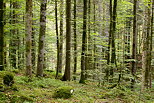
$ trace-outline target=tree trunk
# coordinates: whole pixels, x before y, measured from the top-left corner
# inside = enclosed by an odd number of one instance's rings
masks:
[[[116,28],[116,24],[117,12],[117,0],[114,0],[113,11],[111,24],[110,24],[112,27],[110,33],[111,31],[111,48],[112,46],[111,51],[111,62],[112,64],[116,64],[116,54],[115,41]],[[114,76],[113,75],[114,73],[114,69],[112,67],[110,70],[110,75]]]
[[[36,29],[35,24],[36,26],[36,20],[33,20],[32,23],[33,27],[32,28],[32,68],[34,74],[36,70]],[[35,9],[35,3],[34,1],[33,6]],[[35,17],[34,12],[33,15],[32,13],[33,17]]]
[[[84,0],[83,14],[83,29],[82,42],[82,47],[81,60],[81,74],[80,81],[78,82],[83,83],[85,83],[85,57],[86,45],[87,31],[87,0]]]
[[[93,1],[93,6],[94,4],[93,8],[94,12],[93,10],[93,19],[94,25],[93,23],[94,29],[93,27],[93,32],[96,33],[96,3],[95,2],[97,1]],[[96,44],[95,35],[94,37],[93,41],[94,39],[93,51],[93,55],[94,59],[93,68],[95,71],[96,67],[96,58],[97,60],[96,55]]]
[[[44,43],[45,45],[45,40],[46,26],[46,12],[47,0],[41,0],[41,4],[40,15],[40,26],[39,41],[38,55],[37,70],[37,76],[43,76],[44,62],[44,55],[45,51],[45,47]]]
[[[117,0],[114,0],[113,13],[112,17],[113,15],[112,19],[113,19],[112,29],[111,33],[112,33],[111,37],[112,41],[111,39],[112,43],[111,42],[112,45],[112,52],[111,59],[111,63],[115,63],[116,65],[116,55],[115,51],[116,53],[115,44],[115,40],[116,28],[116,24],[117,10]],[[112,72],[114,71],[110,71]],[[111,73],[111,74],[112,74],[113,73]]]
[[[150,81],[150,72],[151,62],[150,51],[151,53],[150,48],[150,43],[151,37],[150,37],[151,35],[150,34],[151,30],[150,32],[151,28],[151,17],[150,2],[148,2],[149,6],[148,4],[149,7],[146,8],[146,15],[145,13],[146,19],[146,24],[145,22],[146,26],[145,25],[146,32],[144,33],[143,40],[143,51],[142,66],[142,70],[143,68],[142,75],[142,90],[144,90],[144,89],[149,87]]]
[[[74,0],[74,29],[73,27],[74,33],[74,68],[73,72],[74,76],[74,79],[76,79],[75,75],[77,70],[77,40],[76,27],[76,2],[77,4],[76,0]]]
[[[58,77],[59,69],[59,56],[60,58],[59,51],[59,40],[58,27],[58,15],[57,11],[58,13],[57,8],[57,0],[55,0],[55,24],[56,30],[57,44],[57,61],[56,74],[56,79]]]
[[[59,49],[59,73],[62,73],[62,66],[63,62],[62,64],[63,58],[63,12],[64,6],[63,8],[64,4],[64,2],[65,1],[61,0],[60,9],[60,35],[59,40],[60,38]]]
[[[26,26],[25,31],[26,29],[26,75],[28,76],[32,76],[32,66],[31,59],[32,61],[31,56],[32,42],[31,38],[32,34],[32,0],[26,0]]]
[[[4,70],[4,65],[3,64],[4,60],[3,55],[4,49],[3,51],[4,47],[3,49],[4,40],[2,39],[4,39],[3,35],[4,37],[3,32],[4,34],[4,30],[3,17],[3,12],[4,14],[3,10],[4,12],[3,7],[4,7],[3,4],[3,0],[1,0],[0,3],[0,71]]]
[[[151,19],[151,29],[150,42],[150,57],[149,55],[150,59],[149,57],[150,61],[150,64],[149,62],[150,66],[149,69],[150,67],[150,77],[149,75],[150,79],[150,85],[149,83],[151,89],[152,87],[152,81],[153,69],[152,70],[153,67],[151,65],[152,58],[152,54],[153,46],[152,47],[153,41],[153,29],[154,31],[153,26],[154,18],[153,20],[154,16],[154,0],[152,0],[152,9],[151,14],[152,12]]]
[[[133,19],[133,39],[132,52],[132,60],[133,58],[132,64],[132,68],[131,72],[134,77],[136,74],[136,65],[137,61],[136,63],[137,57],[136,58],[137,52],[137,16],[136,18],[137,14],[137,0],[134,0],[133,14],[134,18]],[[134,88],[135,79],[132,79],[132,84],[131,88]]]
[[[71,56],[71,0],[66,0],[66,58],[65,63],[66,61],[65,65],[66,63],[65,67],[65,71],[63,77],[62,76],[62,81],[66,81],[71,79],[70,76],[70,70]]]
[[[108,49],[107,60],[107,64],[111,63],[110,62],[110,51],[111,43],[112,29],[112,21],[113,23],[112,16],[112,0],[110,0],[110,27],[109,34],[108,45]]]

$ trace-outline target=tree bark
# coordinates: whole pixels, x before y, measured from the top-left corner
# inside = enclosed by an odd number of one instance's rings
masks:
[[[1,0],[0,3],[0,71],[4,70],[4,65],[3,64],[4,60],[3,55],[4,49],[3,51],[4,47],[3,49],[4,41],[4,37],[2,36],[4,36],[3,32],[4,34],[4,30],[3,17],[3,12],[4,14],[3,6],[4,8],[3,3],[4,3],[3,0]]]
[[[60,38],[59,49],[59,72],[62,73],[62,69],[63,61],[62,63],[63,59],[63,12],[64,6],[63,8],[64,4],[64,2],[65,1],[61,0],[60,9],[60,35],[59,40]]]
[[[67,81],[71,79],[70,76],[70,70],[71,56],[71,0],[66,0],[66,55],[65,66],[65,70],[64,74],[62,78],[62,81]]]
[[[132,52],[132,59],[133,59],[132,63],[132,67],[131,72],[134,77],[136,74],[136,67],[137,69],[136,65],[137,61],[136,62],[137,58],[136,56],[137,54],[137,0],[134,0],[133,13],[134,18],[133,19],[133,39]],[[132,84],[131,88],[134,88],[135,79],[132,79]]]
[[[110,62],[110,53],[111,43],[112,29],[112,21],[113,23],[112,16],[112,0],[110,0],[110,25],[109,34],[108,45],[108,49],[107,60],[107,64],[111,63]]]
[[[111,44],[112,48],[112,52],[111,59],[111,63],[115,63],[116,65],[116,55],[115,42],[116,26],[116,22],[117,14],[117,0],[114,0],[113,13],[112,17],[113,15],[112,19],[113,20],[112,29],[113,31],[110,32],[112,33],[111,37],[112,41],[111,39],[112,43],[111,42],[112,46]],[[113,71],[112,70],[112,72],[113,72]],[[111,74],[112,74],[112,73],[111,72]]]
[[[82,1],[84,2],[83,13],[83,29],[82,42],[82,47],[81,60],[81,74],[80,81],[78,82],[83,83],[85,83],[85,59],[86,45],[87,31],[87,0]]]
[[[74,29],[73,27],[74,33],[74,68],[73,72],[74,76],[75,76],[77,69],[77,39],[76,28],[77,30],[76,25],[76,2],[77,4],[76,0],[74,0]],[[77,77],[73,78],[76,79],[76,78]]]
[[[32,76],[32,66],[31,59],[32,61],[31,56],[32,42],[31,38],[32,34],[32,0],[26,0],[26,19],[25,17],[26,21],[26,29],[25,27],[26,33],[26,75],[28,76]]]
[[[45,40],[46,26],[46,14],[47,0],[41,0],[41,4],[40,15],[40,26],[39,41],[38,55],[37,70],[37,76],[43,76],[44,62],[45,49],[45,45],[43,44],[45,44]]]
[[[152,12],[151,19],[151,29],[150,42],[150,54],[149,58],[150,56],[149,60],[150,58],[150,63],[148,64],[151,64],[152,59],[152,55],[153,45],[152,47],[153,41],[153,29],[154,31],[153,26],[154,18],[153,20],[154,16],[154,0],[150,1],[152,2],[152,9],[151,14]],[[150,85],[149,83],[151,89],[152,87],[152,81],[153,71],[153,67],[150,65],[149,69],[150,67],[150,77],[149,75],[150,79]]]
[[[55,0],[55,26],[56,30],[57,44],[57,61],[56,74],[56,79],[58,77],[59,69],[59,56],[60,58],[59,49],[59,40],[58,27],[58,15],[57,11],[58,13],[57,6],[57,0]]]

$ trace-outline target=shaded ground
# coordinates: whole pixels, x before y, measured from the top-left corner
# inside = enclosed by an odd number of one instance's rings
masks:
[[[79,84],[78,81],[63,82],[59,80],[55,80],[52,76],[54,74],[50,74],[48,73],[46,77],[42,78],[33,77],[32,79],[26,77],[21,74],[17,74],[15,77],[15,83],[13,87],[6,87],[6,89],[4,92],[0,92],[0,103],[154,103],[154,89],[152,90],[147,91],[143,93],[138,90],[139,91],[132,91],[124,86],[118,86],[114,88],[110,89],[107,89],[108,85],[106,85],[98,87],[97,84],[99,83],[95,82],[88,82],[87,80],[87,84]],[[70,86],[74,88],[74,92],[71,98],[67,99],[59,98],[60,99],[53,98],[53,94],[58,87],[62,87],[63,86]]]

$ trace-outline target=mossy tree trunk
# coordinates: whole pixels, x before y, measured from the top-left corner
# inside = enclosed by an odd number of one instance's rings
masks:
[[[46,26],[46,14],[47,0],[41,0],[41,4],[40,15],[40,25],[39,38],[39,42],[38,55],[37,70],[37,76],[43,76],[44,62],[45,45],[43,44],[45,44],[45,40]]]
[[[32,64],[31,59],[32,61],[31,57],[32,58],[31,56],[32,42],[31,38],[32,34],[32,0],[26,0],[26,19],[25,17],[26,21],[25,20],[26,24],[26,29],[25,27],[26,33],[26,75],[28,76],[32,76]]]

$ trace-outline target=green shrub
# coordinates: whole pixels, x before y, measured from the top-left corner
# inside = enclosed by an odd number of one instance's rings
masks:
[[[63,87],[59,87],[55,92],[53,96],[55,98],[65,98],[66,99],[71,97],[72,95],[73,88],[69,86],[65,86]]]
[[[0,84],[0,92],[3,92],[4,90],[4,86],[1,82]]]
[[[5,94],[0,92],[0,102],[8,99]]]
[[[16,74],[19,73],[19,69],[13,69],[12,72]]]
[[[14,78],[13,74],[9,73],[6,73],[3,78],[3,83],[8,86],[12,86],[14,83]]]

